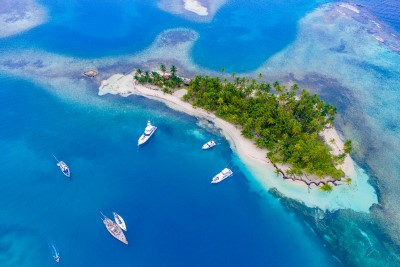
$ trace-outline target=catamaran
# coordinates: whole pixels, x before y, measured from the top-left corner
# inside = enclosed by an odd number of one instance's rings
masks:
[[[229,177],[234,174],[233,173],[232,170],[228,169],[229,168],[224,168],[222,171],[213,177],[211,183],[218,183]]]
[[[102,214],[103,218],[103,220],[102,218],[104,224],[111,235],[123,243],[127,245],[128,245],[128,242],[124,234],[119,226],[113,221],[100,212]]]
[[[215,146],[216,144],[216,142],[212,140],[210,141],[209,141],[205,144],[202,146],[203,151],[204,150],[209,149]]]
[[[65,176],[70,177],[70,170],[66,163],[62,161],[59,161],[54,155],[52,156],[56,159],[57,163],[57,167],[58,165],[60,169]]]
[[[138,145],[141,145],[148,141],[148,140],[154,133],[156,131],[157,127],[152,125],[150,121],[151,120],[148,120],[147,125],[144,131],[144,132],[138,140]]]
[[[115,212],[113,212],[114,219],[117,224],[122,230],[127,231],[127,228],[125,223],[122,217]]]

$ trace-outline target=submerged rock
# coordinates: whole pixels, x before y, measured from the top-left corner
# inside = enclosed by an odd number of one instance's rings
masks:
[[[88,77],[95,77],[98,73],[98,71],[93,69],[88,69],[90,70],[87,70],[82,74]]]

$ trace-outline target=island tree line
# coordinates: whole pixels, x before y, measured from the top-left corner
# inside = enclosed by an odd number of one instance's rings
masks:
[[[311,94],[305,89],[299,90],[298,85],[294,84],[289,88],[276,82],[271,85],[265,82],[258,82],[254,79],[249,80],[245,77],[236,77],[233,73],[231,82],[226,79],[222,81],[219,77],[197,76],[189,83],[187,94],[183,97],[184,101],[190,102],[193,106],[202,108],[208,111],[214,112],[217,116],[234,124],[242,126],[242,135],[253,140],[258,147],[268,149],[267,157],[274,163],[290,164],[291,168],[285,174],[290,175],[296,175],[313,174],[320,178],[327,176],[339,180],[345,176],[341,169],[335,167],[343,162],[346,154],[351,152],[351,140],[346,141],[343,153],[336,155],[330,154],[330,148],[319,134],[326,127],[332,127],[336,112],[336,108],[320,99],[316,94]],[[260,73],[259,78],[263,77]]]

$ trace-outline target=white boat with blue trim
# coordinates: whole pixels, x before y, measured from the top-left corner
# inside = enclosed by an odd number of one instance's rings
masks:
[[[150,121],[151,120],[148,120],[147,125],[144,131],[144,132],[138,140],[138,145],[141,145],[147,142],[152,135],[153,135],[157,128],[157,127],[152,125]]]
[[[60,169],[65,176],[70,177],[71,173],[69,168],[65,162],[63,161],[59,161],[54,155],[52,156],[56,159],[57,163],[57,167],[58,165]]]
[[[209,141],[201,147],[203,148],[201,149],[205,150],[209,149],[215,146],[216,146],[216,142],[212,140]]]
[[[127,231],[127,228],[125,223],[122,217],[115,212],[113,212],[114,219],[117,224],[122,230]]]
[[[211,183],[218,183],[229,177],[233,175],[233,171],[227,168],[224,168],[222,171],[213,177]]]

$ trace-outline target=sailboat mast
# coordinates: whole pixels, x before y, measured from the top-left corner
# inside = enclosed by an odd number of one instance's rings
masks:
[[[59,160],[54,156],[56,155],[52,154],[56,161],[59,162]]]

